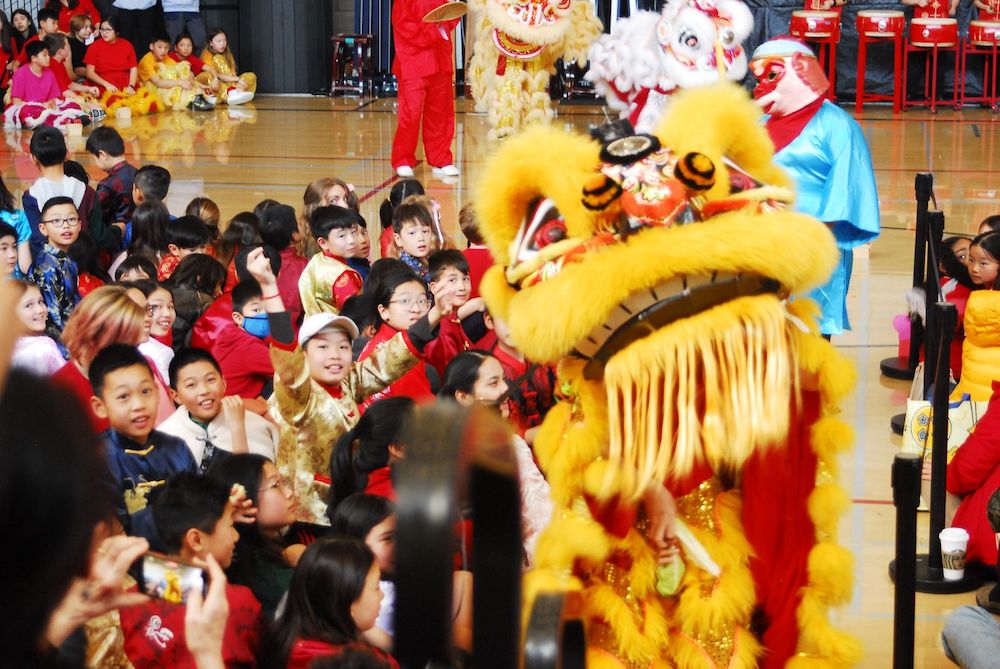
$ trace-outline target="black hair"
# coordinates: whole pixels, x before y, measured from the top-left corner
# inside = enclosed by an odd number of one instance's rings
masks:
[[[379,213],[381,226],[383,230],[389,228],[392,224],[394,210],[406,198],[413,195],[425,195],[425,190],[420,181],[412,178],[408,178],[396,182],[391,189],[388,197],[381,203]]]
[[[263,212],[260,217],[260,237],[264,243],[280,251],[285,249],[292,244],[292,239],[298,228],[295,211],[290,205],[279,204],[270,207]]]
[[[20,14],[26,17],[28,21],[28,27],[25,35],[13,27],[13,23],[11,23],[12,27],[12,36],[16,45],[16,50],[21,51],[28,39],[37,35],[37,31],[32,18],[29,12],[22,7],[13,11],[11,15],[11,20],[16,15]]]
[[[185,288],[197,290],[212,297],[223,284],[227,273],[226,267],[210,256],[202,253],[193,253],[181,260],[171,277],[172,288]]]
[[[377,330],[384,322],[378,310],[379,305],[387,308],[394,293],[401,286],[410,282],[415,282],[424,287],[422,279],[407,266],[401,268],[395,267],[380,275],[378,283],[371,283],[371,291],[366,291],[371,297],[371,323]]]
[[[88,371],[88,377],[95,396],[102,397],[107,376],[116,371],[135,366],[141,366],[147,370],[152,378],[153,374],[152,369],[148,361],[136,347],[124,344],[111,344],[99,352],[91,362]]]
[[[986,226],[992,231],[1000,231],[1000,214],[988,216],[981,221],[979,227]]]
[[[6,222],[0,221],[0,239],[8,237],[14,237],[16,242],[19,236],[18,231],[12,226]]]
[[[53,33],[45,36],[42,40],[51,57],[53,57],[68,43],[67,38],[63,33]]]
[[[372,324],[371,319],[372,310],[371,303],[371,295],[363,293],[349,297],[343,304],[340,311],[340,315],[350,318],[359,328],[359,332],[364,333],[365,329]]]
[[[118,493],[107,469],[99,442],[90,427],[89,410],[73,393],[51,381],[15,368],[11,371],[0,394],[0,527],[6,540],[26,549],[5,551],[4,606],[11,614],[0,628],[0,642],[5,667],[46,667],[50,662],[44,637],[50,618],[64,598],[74,579],[87,577],[95,526],[113,515],[113,501]]]
[[[247,269],[247,257],[257,248],[262,248],[264,254],[268,259],[273,273],[276,277],[280,272],[282,264],[280,254],[276,250],[269,246],[265,245],[249,245],[241,248],[233,260],[238,281],[245,281],[254,279]]]
[[[243,280],[232,289],[231,294],[234,312],[242,313],[243,309],[247,303],[254,299],[259,299],[263,297],[261,286],[255,279],[252,278],[247,280]]]
[[[47,53],[48,49],[45,43],[39,40],[27,44],[24,51],[26,56],[29,60],[34,57],[35,57],[44,52]]]
[[[192,36],[188,32],[184,31],[177,35],[177,36],[173,43],[174,48],[176,49],[176,45],[182,40],[186,39],[192,42],[192,49],[194,46],[194,42]]]
[[[0,49],[10,58],[13,54],[11,47],[11,42],[13,38],[12,32],[14,32],[5,12],[0,11]]]
[[[281,546],[270,536],[261,531],[256,523],[239,523],[235,526],[240,537],[236,545],[232,563],[227,572],[230,582],[251,588],[265,606],[273,610],[277,607],[278,601],[264,601],[274,596],[273,590],[260,582],[258,568],[267,565],[290,571],[290,567],[283,556]],[[242,485],[255,509],[259,506],[260,489],[264,484],[263,469],[268,459],[261,455],[247,453],[214,459],[206,475],[231,489],[234,483]]]
[[[993,492],[988,501],[987,508],[987,518],[991,528],[994,533],[1000,533],[1000,488],[999,488]]]
[[[13,212],[18,209],[18,205],[14,196],[6,185],[1,174],[0,176],[0,211]]]
[[[338,206],[331,205],[318,207],[310,215],[309,223],[311,235],[318,239],[328,237],[333,230],[350,229],[357,225],[365,225],[364,219],[354,210]]]
[[[94,276],[106,284],[112,282],[102,266],[99,258],[100,252],[95,242],[87,231],[81,230],[77,238],[67,250],[67,254],[77,265],[80,272],[85,272]]]
[[[377,260],[372,264],[367,276],[365,283],[365,288],[366,292],[375,290],[376,286],[381,282],[383,278],[394,270],[399,269],[411,269],[403,261],[396,258],[385,257]]]
[[[958,258],[954,251],[955,245],[962,240],[970,241],[967,237],[959,236],[953,236],[942,240],[938,256],[939,262],[945,276],[956,280],[959,284],[971,289],[978,287],[972,281],[969,273],[968,266]]]
[[[101,17],[100,23],[97,27],[99,30],[100,24],[105,24],[105,23],[115,31],[116,35],[121,35],[121,22],[118,16],[113,14],[108,14]]]
[[[244,211],[237,214],[231,218],[220,238],[218,244],[218,258],[226,264],[232,261],[239,250],[248,245],[258,245],[262,243],[259,220],[257,216],[251,212]]]
[[[328,510],[332,533],[342,536],[350,537],[363,541],[374,527],[396,512],[395,505],[388,499],[382,496],[360,493],[350,494],[340,502],[335,509]]]
[[[39,9],[36,15],[38,24],[46,20],[51,20],[58,21],[58,11],[51,9],[47,7],[42,7],[44,8]]]
[[[178,554],[183,546],[186,533],[191,529],[196,529],[209,534],[213,533],[219,521],[224,515],[229,499],[229,489],[218,482],[192,472],[184,471],[174,475],[161,487],[152,503],[152,515],[157,532],[169,553]]]
[[[158,274],[155,260],[144,254],[139,253],[127,256],[119,265],[115,271],[114,279],[117,281],[127,272],[136,269],[140,269],[144,271],[150,279],[155,279]]]
[[[44,167],[49,167],[66,162],[67,150],[65,139],[61,131],[55,127],[43,125],[34,130],[29,145],[30,154]]]
[[[373,403],[368,407],[355,427],[339,438],[332,452],[330,463],[330,474],[332,481],[328,511],[332,525],[334,521],[333,511],[347,497],[365,490],[370,472],[389,465],[389,445],[396,444],[406,418],[412,413],[414,401],[407,397],[391,397]]]
[[[252,211],[253,215],[257,217],[258,221],[263,220],[263,215],[268,209],[281,203],[271,198],[267,198],[257,203]]]
[[[58,12],[62,5],[61,0],[46,0],[43,6],[56,12],[58,17]],[[67,0],[67,8],[71,10],[76,9],[79,4],[79,0]]]
[[[163,203],[157,200],[150,200],[139,205],[135,208],[132,218],[132,236],[127,251],[128,255],[142,254],[155,259],[167,251],[168,238],[168,229],[171,225],[169,218],[169,212]]]
[[[168,46],[172,44],[171,40],[169,35],[164,31],[156,30],[152,35],[150,42],[150,44],[154,44],[158,42],[165,42]]]
[[[432,282],[436,282],[440,279],[441,275],[446,269],[451,268],[457,269],[461,273],[467,276],[469,275],[469,267],[468,262],[464,254],[460,251],[452,249],[445,249],[433,253],[428,259],[428,267]]]
[[[208,226],[197,217],[185,215],[177,218],[166,226],[166,245],[174,245],[181,249],[189,250],[207,246],[212,238]]]
[[[147,298],[151,296],[154,292],[160,288],[159,284],[155,280],[149,279],[136,279],[136,280],[120,282],[117,284],[127,289],[134,289],[139,291]]]
[[[350,612],[351,606],[361,595],[369,572],[374,562],[374,555],[364,543],[356,539],[341,537],[325,537],[309,545],[302,555],[292,577],[284,608],[275,621],[269,638],[261,646],[263,650],[260,665],[263,669],[285,667],[292,646],[297,639],[306,638],[338,645],[359,640],[359,632]]]
[[[470,349],[462,352],[455,356],[446,367],[441,387],[438,393],[438,397],[444,399],[454,399],[457,392],[472,393],[475,383],[478,378],[480,368],[486,359],[493,357],[489,353],[475,349]]]
[[[394,209],[392,217],[392,228],[395,233],[400,233],[404,223],[414,221],[426,227],[435,228],[434,221],[430,211],[422,203],[413,201],[407,202],[405,201]]]
[[[95,156],[102,151],[113,157],[123,156],[125,152],[125,146],[123,138],[118,131],[114,128],[106,126],[100,126],[92,130],[86,142],[86,148],[87,152]]]
[[[85,185],[89,185],[90,181],[90,176],[86,169],[83,165],[76,161],[68,158],[63,164],[64,174],[76,179]]]
[[[184,367],[197,362],[208,362],[219,374],[223,373],[220,365],[216,358],[208,351],[200,348],[192,347],[188,347],[178,350],[172,359],[168,368],[169,385],[172,389],[176,390],[177,379]]]
[[[56,206],[65,205],[72,205],[76,210],[76,205],[71,197],[63,196],[57,196],[48,199],[44,204],[40,212],[40,218],[44,218],[47,211]]]
[[[134,187],[140,191],[146,199],[164,200],[167,196],[171,182],[171,176],[168,170],[158,165],[144,165],[137,170],[133,183]],[[103,21],[108,21],[111,19],[106,19]]]

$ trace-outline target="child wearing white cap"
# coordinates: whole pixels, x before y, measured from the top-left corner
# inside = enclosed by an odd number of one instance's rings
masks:
[[[436,327],[442,315],[451,311],[452,290],[442,282],[434,290],[435,305],[424,318],[386,343],[377,353],[360,362],[353,363],[351,342],[360,332],[350,318],[329,313],[316,314],[305,319],[296,339],[289,313],[285,310],[270,263],[260,248],[255,250],[247,257],[247,269],[261,285],[264,306],[270,320],[271,356],[275,371],[275,390],[269,402],[271,415],[279,425],[281,433],[276,462],[280,474],[289,481],[300,500],[298,515],[301,522],[328,525],[326,510],[330,482],[326,474],[333,444],[361,418],[358,405],[370,395],[383,389],[411,369],[418,361],[424,346],[436,336]]]

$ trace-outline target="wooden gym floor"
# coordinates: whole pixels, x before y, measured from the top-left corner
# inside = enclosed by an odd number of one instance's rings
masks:
[[[917,171],[933,171],[938,206],[946,213],[948,233],[973,235],[981,218],[1000,211],[1000,123],[986,110],[911,112],[894,117],[889,109],[869,107],[859,119],[871,146],[880,195],[883,231],[880,239],[856,256],[849,306],[854,331],[835,340],[859,368],[859,386],[843,407],[857,434],[856,448],[843,465],[844,485],[854,503],[842,523],[841,540],[854,551],[856,563],[854,600],[835,615],[840,624],[863,639],[868,651],[862,667],[880,668],[891,666],[893,591],[886,572],[895,547],[889,469],[900,440],[889,432],[889,416],[903,411],[909,384],[880,378],[879,360],[895,354],[898,339],[890,324],[894,315],[904,312],[912,262],[914,200],[913,181]],[[378,232],[377,208],[394,181],[389,158],[395,122],[394,100],[262,96],[242,109],[196,114],[174,112],[133,119],[127,127],[111,119],[126,139],[129,159],[135,163],[157,163],[169,169],[174,179],[167,205],[178,215],[193,196],[206,194],[218,203],[225,219],[269,197],[300,208],[305,185],[318,177],[335,176],[355,185],[375,242]],[[471,113],[471,104],[460,100],[454,156],[464,175],[451,184],[434,179],[425,163],[416,166],[416,175],[441,204],[449,232],[458,240],[457,211],[466,200],[488,153],[485,116]],[[917,668],[951,667],[941,651],[939,637],[945,616],[958,605],[975,602],[972,594],[952,596],[917,595]],[[0,171],[15,194],[28,187],[37,174],[26,152],[31,132],[7,132],[5,147],[0,147]],[[556,122],[584,129],[604,117],[597,105],[561,106]],[[96,180],[103,176],[85,152],[83,138],[70,138],[71,150]],[[921,541],[926,541],[926,514],[921,514]]]

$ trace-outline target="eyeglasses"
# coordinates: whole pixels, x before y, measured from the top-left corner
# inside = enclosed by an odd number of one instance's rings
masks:
[[[293,492],[293,486],[284,478],[277,478],[265,484],[264,487],[258,489],[258,492],[262,493],[269,490],[278,490],[284,492]]]
[[[98,32],[105,33],[111,33],[116,31],[112,28],[108,27],[100,27]]]
[[[80,225],[80,217],[68,217],[59,219],[59,218],[42,221],[43,224],[50,225],[56,228],[74,228]]]
[[[421,309],[427,308],[429,305],[429,300],[425,297],[414,298],[410,297],[405,297],[398,299],[390,300],[389,304],[399,304],[402,308],[407,310],[415,306]]]

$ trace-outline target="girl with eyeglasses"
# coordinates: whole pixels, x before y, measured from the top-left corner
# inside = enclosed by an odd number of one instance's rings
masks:
[[[268,618],[273,618],[279,603],[287,591],[292,577],[292,570],[306,547],[285,536],[288,528],[294,524],[298,502],[290,485],[280,476],[274,463],[263,456],[254,454],[237,454],[214,462],[207,473],[209,477],[230,488],[235,484],[242,485],[256,512],[254,523],[237,523],[236,528],[240,536],[228,574],[231,582],[249,587],[257,598]]]

